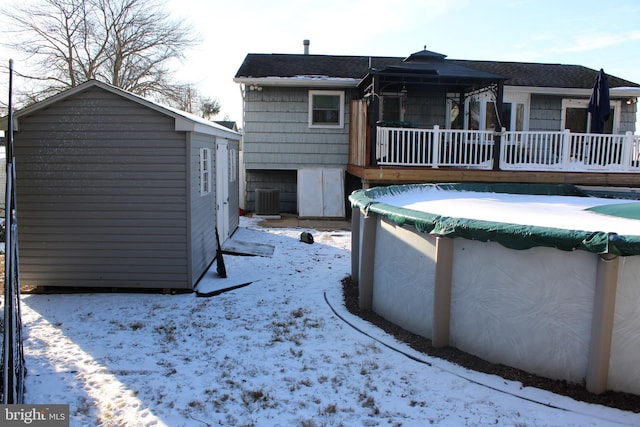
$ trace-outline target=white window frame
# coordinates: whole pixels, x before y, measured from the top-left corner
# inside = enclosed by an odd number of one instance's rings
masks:
[[[485,130],[486,120],[486,110],[488,101],[494,101],[494,95],[489,91],[484,91],[465,98],[465,104],[464,129],[470,129],[470,102],[473,97],[479,104],[478,130]]]
[[[209,148],[201,147],[199,153],[199,177],[200,195],[204,196],[211,193],[212,177],[211,175],[212,171],[211,162],[212,158],[211,154],[212,150]]]
[[[518,92],[506,92],[503,97],[503,104],[512,104],[509,128],[515,130],[517,105],[524,104],[523,121],[523,131],[528,131],[529,127],[530,98],[530,94]],[[486,130],[486,120],[488,103],[493,102],[495,107],[495,97],[491,91],[485,91],[474,95],[465,99],[465,107],[464,128],[469,130],[470,99],[473,97],[479,104],[479,115],[478,120],[479,130]],[[452,105],[452,101],[448,99],[447,119],[449,124]]]
[[[339,129],[344,127],[345,101],[345,95],[344,91],[313,90],[309,90],[308,101],[308,124],[309,128],[322,128]],[[315,95],[326,96],[339,96],[339,122],[335,124],[315,124],[313,121],[313,99]]]
[[[230,162],[229,166],[230,182],[234,182],[237,180],[238,176],[237,168],[238,160],[238,154],[236,149],[235,148],[231,148],[230,150],[229,148],[229,154]]]
[[[561,130],[564,130],[566,121],[566,112],[567,108],[581,108],[588,109],[589,99],[577,99],[567,98],[562,100]],[[620,100],[610,100],[610,106],[613,112],[612,134],[616,134],[619,133],[621,111],[622,105]],[[587,123],[587,129],[585,129],[583,133],[589,133],[591,117],[591,114],[588,114]]]
[[[509,103],[512,104],[510,122],[510,129],[515,131],[516,127],[516,113],[518,104],[524,104],[523,121],[523,127],[522,131],[529,131],[530,100],[530,94],[522,92],[505,92],[503,99],[503,104]]]

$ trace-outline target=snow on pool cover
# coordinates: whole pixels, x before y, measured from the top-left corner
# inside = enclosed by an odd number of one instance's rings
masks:
[[[625,255],[640,255],[640,201],[595,197],[591,197],[574,186],[541,186],[521,184],[500,185],[448,184],[425,184],[375,188],[371,193],[363,190],[368,203],[353,193],[352,203],[388,216],[397,223],[404,223],[408,214],[410,222],[425,231],[435,234],[472,238],[480,240],[495,240],[491,238],[481,238],[488,233],[510,234],[512,238],[532,237],[530,244],[506,242],[494,239],[507,246],[521,249],[534,246],[552,246],[567,250],[584,249],[594,252],[610,252]],[[555,244],[549,242],[555,235],[560,241],[566,238],[571,233],[571,240],[587,240],[576,245],[563,243]],[[632,248],[627,247],[621,251],[610,250],[608,242],[623,239],[622,246],[627,246],[630,239]],[[480,234],[468,233],[469,228]]]
[[[549,195],[534,195],[442,190],[435,187],[427,187],[422,189],[395,195],[383,196],[375,201],[428,213],[445,216],[526,225],[549,227],[571,230],[585,230],[611,232],[627,235],[640,235],[640,221],[616,216],[616,212],[608,209],[621,204],[634,207],[640,213],[640,201],[631,203],[626,200],[619,200],[589,197]]]

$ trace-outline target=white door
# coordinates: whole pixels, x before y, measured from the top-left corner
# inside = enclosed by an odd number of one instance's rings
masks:
[[[220,238],[221,244],[229,237],[230,229],[229,194],[229,168],[228,141],[220,139],[216,143],[216,218],[218,231]]]
[[[344,170],[336,168],[303,168],[298,170],[298,178],[297,182],[298,192],[298,213],[300,218],[326,217],[343,218],[345,214],[344,179]]]

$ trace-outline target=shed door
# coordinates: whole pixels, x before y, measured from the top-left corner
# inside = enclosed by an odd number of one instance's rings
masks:
[[[229,237],[230,229],[229,190],[229,168],[228,141],[220,139],[216,143],[216,218],[218,230],[220,236],[221,244]]]

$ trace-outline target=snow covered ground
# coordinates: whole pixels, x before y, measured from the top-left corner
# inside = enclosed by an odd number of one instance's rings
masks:
[[[275,246],[272,257],[224,256],[228,278],[217,278],[215,263],[198,288],[203,292],[252,281],[249,285],[205,299],[194,294],[164,295],[158,294],[110,293],[22,296],[27,375],[25,400],[29,403],[69,403],[72,426],[419,426],[601,426],[640,425],[640,415],[584,403],[495,377],[475,372],[418,353],[377,328],[346,311],[342,303],[341,280],[350,273],[350,232],[263,228],[253,219],[243,218],[236,238]],[[311,231],[316,243],[308,244],[298,241],[301,231]]]

